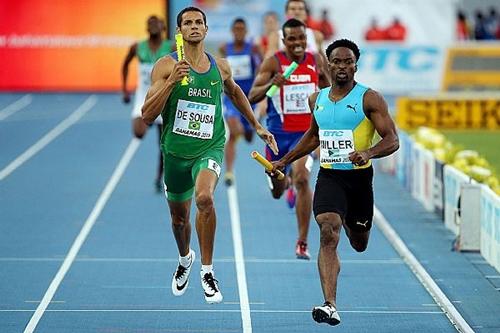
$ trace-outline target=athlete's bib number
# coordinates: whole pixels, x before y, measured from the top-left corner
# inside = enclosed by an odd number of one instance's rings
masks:
[[[319,130],[320,148],[320,164],[350,163],[348,154],[354,151],[354,143],[352,130]]]
[[[315,83],[307,83],[303,84],[285,85],[283,90],[284,96],[284,103],[283,114],[303,114],[311,112],[308,103],[308,98],[311,94],[315,92]]]
[[[253,77],[251,62],[251,55],[231,55],[226,57],[230,65],[232,72],[234,80],[240,80],[249,79]]]
[[[204,139],[211,139],[213,135],[214,120],[215,114],[215,105],[195,102],[188,101],[179,99],[178,101],[173,130],[174,133],[186,136]]]

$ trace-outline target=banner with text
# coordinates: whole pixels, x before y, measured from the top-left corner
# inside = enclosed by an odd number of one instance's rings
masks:
[[[18,1],[3,1],[0,7],[0,90],[52,90],[69,91],[86,90],[99,91],[120,89],[121,65],[130,45],[139,38],[147,38],[146,23],[148,16],[154,14],[164,18],[165,12],[164,0],[122,0],[100,1],[94,0],[82,1],[60,0],[55,4],[49,1],[35,0],[20,0]],[[131,67],[130,83],[136,81],[136,71]]]
[[[412,129],[421,126],[426,126],[441,129],[500,129],[500,97],[470,97],[455,95],[445,96],[439,97],[406,97],[397,99],[397,108],[396,121],[400,128],[405,129]]]

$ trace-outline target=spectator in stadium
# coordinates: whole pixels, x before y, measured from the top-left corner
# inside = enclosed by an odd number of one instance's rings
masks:
[[[475,14],[474,35],[475,39],[478,40],[485,40],[492,39],[488,32],[486,25],[486,20],[481,10],[476,10]]]
[[[318,29],[323,35],[325,40],[329,40],[333,38],[335,34],[335,30],[334,27],[329,18],[329,13],[327,9],[323,9],[322,12],[321,19],[318,23]]]
[[[379,41],[386,40],[386,31],[380,27],[379,28],[378,22],[376,18],[372,18],[371,23],[368,29],[365,33],[365,40],[368,41]]]
[[[460,9],[457,13],[456,26],[456,39],[460,41],[467,40],[471,39],[470,31],[470,27],[467,19],[465,13],[461,10]]]
[[[488,39],[496,39],[497,32],[499,27],[499,18],[496,10],[494,7],[490,7],[489,12],[489,16],[486,18],[485,23]]]
[[[386,39],[392,41],[405,41],[406,39],[407,31],[405,26],[403,25],[398,17],[395,17],[392,23],[386,30]]]

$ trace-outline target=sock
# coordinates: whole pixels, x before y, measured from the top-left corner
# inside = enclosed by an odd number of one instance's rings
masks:
[[[201,268],[201,274],[203,275],[207,273],[212,273],[213,271],[213,265],[202,265]]]
[[[189,267],[191,263],[192,256],[192,252],[190,248],[188,255],[184,256],[185,257],[179,256],[179,261],[181,265],[185,267]]]

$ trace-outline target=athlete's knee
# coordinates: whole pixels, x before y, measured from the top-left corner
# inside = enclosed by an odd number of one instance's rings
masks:
[[[203,192],[197,193],[195,199],[196,205],[199,211],[205,211],[212,210],[214,205],[213,196],[210,192],[206,191],[208,192]]]
[[[307,172],[300,172],[295,174],[294,175],[294,184],[298,192],[309,188],[309,176]]]
[[[173,228],[177,230],[181,230],[185,228],[185,226],[189,223],[189,219],[188,214],[171,213],[172,225]]]
[[[332,213],[326,213],[322,214],[319,214],[316,219],[320,228],[320,243],[322,247],[337,247],[340,236],[340,231],[342,223],[340,218],[338,214]]]

